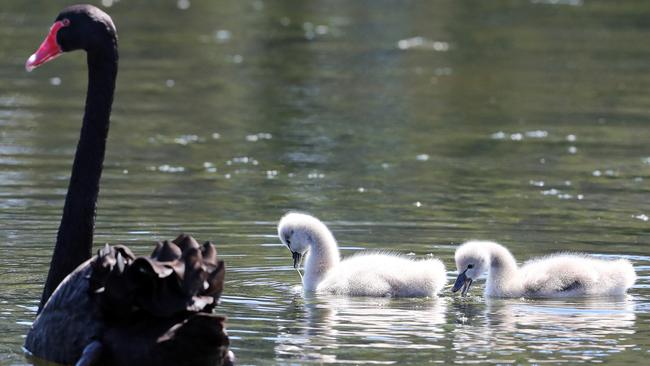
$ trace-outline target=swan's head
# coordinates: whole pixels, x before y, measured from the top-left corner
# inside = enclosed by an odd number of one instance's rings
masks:
[[[307,214],[291,212],[282,217],[278,225],[278,235],[282,243],[288,247],[292,254],[294,264],[294,268],[298,268],[304,255],[307,253],[310,248],[316,241],[320,231],[330,232],[327,228],[321,221],[314,217]]]
[[[456,292],[462,289],[461,294],[464,296],[468,291],[473,281],[487,271],[489,263],[489,253],[485,247],[491,242],[471,241],[460,246],[455,253],[455,260],[457,268],[459,274],[453,287],[451,292]]]
[[[115,48],[117,38],[116,29],[112,20],[105,12],[91,5],[74,5],[64,9],[56,18],[48,34],[36,52],[30,56],[25,65],[27,71],[31,71],[37,67],[57,57],[64,52],[82,49],[99,55],[108,48]]]

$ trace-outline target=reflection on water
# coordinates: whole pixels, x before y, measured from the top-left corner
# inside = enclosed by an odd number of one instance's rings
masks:
[[[287,312],[292,315],[291,322],[278,327],[275,350],[278,361],[312,361],[326,363],[337,362],[363,364],[390,364],[403,359],[403,355],[390,354],[392,349],[435,350],[443,347],[437,343],[444,337],[446,318],[446,301],[442,299],[425,299],[411,300],[378,298],[350,298],[334,296],[317,296],[308,294],[295,296]],[[388,353],[383,359],[367,358],[367,353],[382,352]]]
[[[606,357],[610,354],[624,351],[636,345],[628,338],[635,333],[636,319],[633,299],[629,296],[625,298],[611,298],[559,301],[549,300],[527,301],[519,299],[502,300],[498,299],[486,299],[485,304],[454,302],[453,311],[460,320],[453,334],[453,348],[457,353],[457,363],[472,363],[478,360],[489,360],[493,362],[521,362],[532,363],[553,361],[562,362],[583,362]],[[522,359],[522,354],[526,354],[527,359]]]
[[[176,236],[181,230],[215,242],[228,267],[226,288],[219,312],[229,315],[229,330],[240,364],[387,363],[586,362],[645,364],[650,348],[650,261],[647,255],[650,208],[650,96],[649,1],[498,0],[478,2],[457,1],[293,0],[96,1],[108,6],[120,32],[120,71],[97,213],[96,243],[127,243],[139,254],[149,253],[153,240]],[[20,347],[35,311],[52,250],[79,131],[86,83],[83,54],[71,54],[27,75],[24,60],[36,48],[57,13],[69,0],[3,1],[0,12],[0,148],[0,365],[26,364]],[[470,238],[501,241],[520,259],[567,250],[630,258],[640,276],[629,297],[611,302],[487,300],[478,295],[464,301],[446,294],[437,300],[304,298],[291,287],[299,282],[286,249],[277,241],[275,223],[289,208],[308,211],[328,222],[347,256],[362,248],[437,256],[452,270],[455,245]]]

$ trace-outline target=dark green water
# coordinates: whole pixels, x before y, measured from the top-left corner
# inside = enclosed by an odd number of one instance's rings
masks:
[[[139,253],[149,252],[152,242],[187,231],[202,240],[214,240],[228,265],[227,286],[219,312],[228,315],[233,348],[242,365],[290,364],[579,363],[644,364],[650,353],[650,2],[569,0],[500,1],[294,1],[122,0],[105,9],[113,16],[120,36],[120,70],[97,218],[96,244],[126,242]],[[24,72],[24,61],[38,46],[59,10],[70,2],[5,0],[0,7],[0,222],[0,365],[29,365],[20,349],[39,299],[56,234],[82,114],[86,80],[85,58],[81,52],[67,55],[31,73]],[[561,250],[576,250],[632,260],[640,279],[625,299],[521,301],[483,299],[478,285],[472,297],[462,301],[446,292],[438,299],[396,300],[302,296],[289,253],[275,236],[275,222],[290,208],[308,211],[329,223],[346,255],[367,248],[441,257],[454,277],[453,252],[458,243],[470,239],[492,239],[507,245],[520,260]]]

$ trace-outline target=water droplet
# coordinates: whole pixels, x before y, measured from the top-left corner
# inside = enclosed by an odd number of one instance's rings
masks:
[[[576,154],[577,152],[577,147],[573,146],[569,146],[567,150],[569,154]]]
[[[51,85],[56,86],[60,86],[62,81],[61,78],[57,77],[53,77],[49,80]]]
[[[646,222],[650,220],[650,219],[647,215],[643,214],[639,214],[639,215],[634,216],[634,218],[644,221],[646,221]]]
[[[215,140],[220,138],[221,136],[220,134],[215,132],[214,134],[213,132],[211,136],[213,140],[214,138]]]
[[[570,134],[566,136],[566,140],[570,142],[575,142],[576,140],[576,136],[572,134]]]
[[[429,160],[429,155],[427,154],[420,154],[416,156],[416,160],[421,161],[425,161]]]
[[[167,79],[165,83],[167,87],[171,88],[175,86],[175,81],[171,79]]]
[[[422,206],[422,203],[418,201],[414,203],[414,206],[419,208],[420,207]]]
[[[358,192],[363,193],[366,191],[364,187],[359,187],[357,190]]]

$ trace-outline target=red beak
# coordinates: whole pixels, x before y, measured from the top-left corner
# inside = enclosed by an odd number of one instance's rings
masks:
[[[52,26],[47,36],[36,52],[29,57],[25,65],[26,70],[29,72],[41,65],[55,58],[60,55],[62,51],[56,40],[59,29],[66,26],[63,21],[57,21]]]

